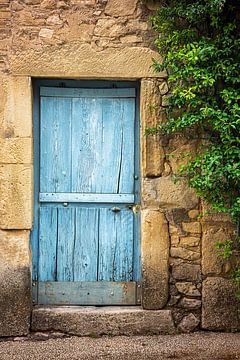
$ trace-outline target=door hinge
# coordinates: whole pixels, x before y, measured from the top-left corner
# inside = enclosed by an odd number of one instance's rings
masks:
[[[37,304],[38,298],[38,283],[36,282],[32,282],[32,302],[33,304]]]
[[[139,306],[141,304],[142,300],[142,286],[140,282],[137,282],[136,285],[136,302]]]

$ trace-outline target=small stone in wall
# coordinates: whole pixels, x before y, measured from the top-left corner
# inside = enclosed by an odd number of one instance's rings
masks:
[[[28,5],[36,5],[40,3],[42,1],[40,0],[25,0],[25,3]]]
[[[189,296],[201,296],[201,294],[199,290],[197,289],[196,285],[190,282],[178,282],[180,283],[176,283],[175,285],[178,291],[183,294]]]
[[[169,176],[171,173],[171,169],[170,165],[166,162],[164,164],[163,176]]]
[[[112,16],[116,16],[117,17],[122,16],[120,17],[131,15],[133,14],[136,8],[138,0],[130,0],[132,1],[126,0],[120,0],[122,1],[116,0],[108,0],[105,11],[105,14]]]
[[[200,234],[201,232],[201,226],[199,222],[191,222],[189,223],[182,223],[182,227],[184,231],[195,234]]]
[[[194,281],[201,280],[201,272],[200,265],[192,264],[188,264],[184,263],[186,264],[180,264],[172,267],[172,274],[175,279],[177,280],[181,280]]]
[[[23,5],[18,3],[17,1],[12,1],[11,4],[11,10],[15,11],[19,11],[23,9]]]
[[[93,15],[96,16],[100,16],[102,12],[101,10],[97,10],[93,12]]]
[[[161,95],[163,95],[167,94],[169,90],[167,82],[163,81],[165,82],[162,82],[159,86],[159,91]]]
[[[180,241],[179,236],[175,235],[172,235],[171,238],[171,246],[175,247],[178,246],[179,242]]]
[[[94,35],[102,37],[117,37],[125,34],[127,30],[124,24],[124,22],[120,21],[116,21],[115,19],[107,18],[105,19],[99,19],[94,30]]]
[[[175,257],[180,258],[186,260],[191,260],[191,261],[200,259],[200,253],[180,247],[176,247],[178,248],[171,248],[171,250],[170,252],[172,257]]]
[[[200,237],[182,237],[181,236],[179,245],[182,247],[186,247],[186,248],[190,247],[194,247],[199,246],[200,242]]]
[[[181,297],[180,295],[174,295],[172,296],[171,296],[169,301],[167,305],[169,306],[173,306],[177,304]]]
[[[60,25],[64,22],[60,19],[59,15],[51,15],[53,16],[49,16],[46,21],[47,25]]]
[[[130,20],[127,25],[128,29],[132,31],[136,31],[139,30],[144,31],[148,30],[148,23],[146,22],[141,21],[141,22],[138,20]]]
[[[121,42],[122,43],[135,43],[142,42],[142,37],[134,35],[127,35],[123,37],[122,36],[120,40]]]
[[[56,4],[56,1],[54,0],[44,0],[41,2],[41,6],[42,8],[51,9],[55,8]]]
[[[191,332],[199,325],[200,321],[194,314],[190,313],[190,314],[184,317],[180,323],[178,327],[179,330],[184,333],[189,333]]]
[[[187,309],[199,309],[201,306],[201,300],[188,298],[183,298],[179,303],[179,307],[181,307]]]
[[[51,39],[53,35],[54,31],[51,29],[46,28],[42,28],[39,33],[39,36],[45,38]]]
[[[62,9],[68,9],[69,7],[69,3],[68,5],[66,1],[59,1],[57,4],[57,8]]]
[[[169,102],[170,96],[169,95],[166,95],[162,96],[162,106],[165,107],[169,106]]]
[[[188,213],[189,218],[194,219],[198,218],[199,214],[199,212],[200,211],[196,210],[192,209],[194,210],[190,210]]]

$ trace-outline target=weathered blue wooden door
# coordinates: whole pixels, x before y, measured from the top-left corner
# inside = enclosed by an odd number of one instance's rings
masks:
[[[136,208],[139,175],[137,170],[136,121],[136,99],[135,88],[115,88],[111,89],[40,87],[40,113],[38,121],[39,131],[39,183],[37,191],[36,212],[38,218],[35,222],[37,228],[33,237],[33,257],[34,301],[40,304],[76,304],[87,305],[124,304],[135,304],[139,302],[137,289],[140,278],[140,256],[138,230],[138,216]]]

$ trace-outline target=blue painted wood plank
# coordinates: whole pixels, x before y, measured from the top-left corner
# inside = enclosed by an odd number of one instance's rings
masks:
[[[135,135],[134,137],[135,129],[135,103],[134,99],[121,99],[122,104],[121,121],[122,133],[121,156],[121,160],[120,165],[118,170],[119,184],[118,189],[118,193],[134,193],[134,180],[135,170],[134,166],[135,156]]]
[[[115,89],[117,88],[111,89],[101,89],[73,88],[45,87],[41,87],[40,91],[40,95],[42,96],[55,97],[61,97],[66,98],[70,97],[91,98],[122,98],[135,97],[136,95],[136,90],[133,88]]]
[[[71,191],[71,151],[70,153],[71,145],[71,99],[53,98],[41,98],[41,112],[40,135],[40,192],[67,192]]]
[[[133,214],[131,210],[122,210],[117,213],[112,212],[110,208],[100,208],[99,223],[99,257],[98,280],[103,281],[129,281],[133,280],[132,276],[133,272]]]
[[[123,130],[121,124],[121,120],[122,104],[121,99],[103,99],[102,102],[102,128],[101,137],[98,142],[99,148],[96,152],[99,152],[99,159],[97,162],[97,178],[101,180],[96,182],[96,191],[104,193],[118,193],[118,189],[119,179],[118,175],[121,164]]]
[[[93,99],[73,99],[72,104],[72,132],[73,136],[72,149],[72,191],[75,192],[91,193],[97,180],[95,170],[98,164],[96,164],[97,152],[97,148],[100,138],[102,129],[101,116],[101,108],[99,100]]]
[[[73,281],[74,277],[74,267],[75,245],[75,213],[76,209],[72,208],[58,208],[58,231],[57,254],[57,281]]]
[[[57,258],[56,254],[57,242],[57,208],[51,208],[44,207],[40,208],[39,231],[39,252],[38,273],[38,277],[39,281],[52,281],[56,280],[56,264]]]
[[[38,290],[38,303],[45,305],[98,305],[96,306],[105,305],[136,305],[137,284],[134,282],[120,282],[122,283],[114,282],[93,282],[40,282],[37,284]]]
[[[119,213],[120,217],[116,217],[117,223],[117,244],[118,248],[117,265],[117,269],[115,275],[116,281],[133,281],[133,265],[134,267],[133,260],[134,262],[133,253],[133,242],[134,238],[133,227],[134,215],[132,211],[133,210],[125,209]]]
[[[76,233],[73,265],[74,271],[74,281],[97,281],[98,251],[98,209],[90,208],[76,208]]]
[[[40,193],[39,196],[39,201],[42,202],[62,202],[85,203],[118,203],[133,204],[134,202],[134,194],[102,194],[94,193],[96,194],[88,193],[90,194],[82,193]]]

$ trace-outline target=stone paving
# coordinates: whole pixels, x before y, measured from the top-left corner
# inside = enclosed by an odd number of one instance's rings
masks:
[[[8,338],[0,342],[0,359],[4,360],[88,360],[92,359],[137,360],[145,359],[152,360],[177,360],[181,359],[188,360],[235,360],[240,359],[240,333],[222,333],[200,332],[186,335],[144,336],[128,337],[124,336],[120,337],[109,337],[105,336],[100,338],[80,337],[66,337],[59,333],[50,334],[44,333],[36,333],[27,338]]]

